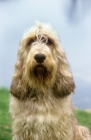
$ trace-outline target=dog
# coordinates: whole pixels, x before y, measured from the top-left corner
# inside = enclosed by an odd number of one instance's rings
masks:
[[[15,69],[12,80],[10,88],[11,95],[10,104],[10,112],[12,119],[12,126],[13,140],[91,140],[91,136],[88,128],[79,125],[74,115],[74,111],[72,103],[70,96],[75,90],[75,85],[70,67],[65,54],[64,50],[61,45],[59,38],[52,28],[50,24],[40,23],[42,22],[36,22],[36,25],[27,31],[23,36],[20,42],[19,48],[18,50],[17,61],[15,65]]]

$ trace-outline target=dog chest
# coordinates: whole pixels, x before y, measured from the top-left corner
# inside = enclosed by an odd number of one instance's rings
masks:
[[[14,136],[18,134],[19,140],[21,140],[21,135],[23,138],[23,140],[59,140],[70,140],[72,139],[74,134],[73,133],[72,126],[73,128],[72,121],[72,114],[67,114],[65,109],[66,108],[62,109],[58,106],[60,105],[53,106],[52,103],[47,102],[47,103],[41,105],[39,104],[29,105],[29,102],[21,102],[17,100],[14,99],[13,102],[11,100],[11,113],[13,120],[13,130]],[[67,115],[64,115],[64,111],[66,114]],[[69,137],[71,139],[68,139],[68,135]]]

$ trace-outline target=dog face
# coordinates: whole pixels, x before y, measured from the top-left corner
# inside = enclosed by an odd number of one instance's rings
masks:
[[[16,95],[15,91],[17,90],[18,96],[22,95],[21,94],[20,92],[24,93],[23,94],[23,97],[28,92],[30,88],[35,90],[44,91],[47,89],[53,91],[54,95],[60,95],[61,97],[69,94],[74,91],[74,87],[75,87],[73,80],[72,74],[70,70],[69,65],[66,58],[65,53],[62,47],[61,47],[59,39],[55,32],[54,32],[49,24],[42,24],[40,23],[34,27],[26,33],[24,35],[21,41],[20,46],[18,52],[18,58],[17,62],[15,66],[15,74],[14,74],[11,86],[11,93],[14,95]]]
[[[26,60],[25,63],[25,71],[24,75],[27,77],[28,81],[28,82],[32,88],[37,88],[41,86],[41,87],[45,86],[49,87],[52,86],[55,80],[55,76],[57,71],[57,67],[58,63],[54,53],[55,51],[55,45],[53,41],[47,36],[42,33],[41,35],[38,35],[37,38],[35,33],[35,37],[30,37],[30,38],[25,46],[26,47],[28,47],[27,55],[25,59]],[[26,50],[25,48],[24,50]]]

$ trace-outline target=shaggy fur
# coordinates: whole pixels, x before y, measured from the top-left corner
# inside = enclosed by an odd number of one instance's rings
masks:
[[[17,61],[15,65],[15,71],[13,76],[11,85],[10,90],[11,92],[10,111],[12,119],[13,140],[91,140],[90,133],[88,129],[84,127],[79,125],[74,116],[74,113],[70,97],[70,93],[74,92],[75,86],[70,68],[64,51],[61,45],[58,37],[52,28],[50,24],[43,24],[37,22],[35,26],[30,29],[26,32],[21,40],[18,52],[18,56]]]

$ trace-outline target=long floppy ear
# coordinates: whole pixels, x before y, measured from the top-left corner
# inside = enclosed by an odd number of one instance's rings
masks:
[[[27,94],[29,93],[29,89],[25,80],[23,76],[23,68],[24,70],[23,66],[24,68],[23,64],[23,60],[19,53],[18,54],[18,59],[15,65],[15,70],[12,80],[10,88],[10,91],[12,95],[19,99],[23,99],[27,96],[29,96]]]
[[[14,74],[12,78],[11,86],[10,87],[10,91],[12,95],[18,98],[21,98],[22,95],[20,94],[24,93],[22,91],[21,81],[22,77],[22,70],[23,64],[22,59],[18,58],[18,59],[15,65],[15,70]]]
[[[60,47],[59,50],[57,50],[58,67],[57,70],[55,83],[53,88],[54,94],[56,97],[64,97],[72,93],[73,91],[74,93],[75,86],[72,74],[70,68],[69,64],[66,57],[65,53],[62,47]]]

